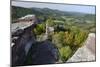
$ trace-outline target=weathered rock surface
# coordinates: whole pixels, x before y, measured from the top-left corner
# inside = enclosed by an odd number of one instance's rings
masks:
[[[30,65],[37,64],[35,65],[39,64],[37,65],[43,64],[47,64],[56,63],[58,59],[58,53],[57,55],[58,51],[50,41],[46,40],[40,43],[34,44],[33,44],[31,49],[30,50],[27,58],[28,58],[26,62],[29,66]],[[28,61],[32,61],[30,62],[28,64]]]
[[[12,48],[12,55],[11,55],[12,57],[11,62],[13,66],[19,66],[35,64],[44,64],[55,63],[58,59],[57,50],[52,43],[53,42],[51,42],[47,40],[44,41],[39,43],[39,42],[36,41],[35,35],[32,31],[33,29],[36,25],[37,24],[33,24],[38,22],[34,20],[34,23],[32,21],[31,25],[29,22],[23,22],[21,21],[20,23],[16,23],[12,24],[11,30],[12,34],[12,46],[11,44]]]
[[[78,49],[76,52],[67,62],[75,62],[88,61],[95,61],[96,60],[95,57],[95,51],[96,53],[95,48],[95,44],[96,46],[95,41],[95,35],[96,34],[93,33],[89,34],[89,35],[85,43],[84,42],[84,46]]]

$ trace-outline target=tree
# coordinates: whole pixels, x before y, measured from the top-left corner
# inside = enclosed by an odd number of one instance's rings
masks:
[[[52,41],[56,46],[57,48],[61,48],[63,45],[64,33],[65,32],[58,32],[54,33],[54,35],[52,37]]]
[[[76,46],[80,47],[84,44],[82,44],[86,39],[88,35],[88,32],[84,31],[81,31],[75,35],[74,41],[74,45],[78,45]]]
[[[70,32],[65,32],[64,40],[64,44],[65,46],[68,45],[70,46],[73,45],[73,39],[74,35],[73,32],[68,33]]]
[[[45,24],[39,24],[36,26],[37,27],[33,29],[33,32],[37,35],[41,35],[39,34],[45,33]]]
[[[48,25],[49,26],[54,26],[55,24],[52,18],[50,16],[46,21],[46,22]]]
[[[68,46],[64,47],[63,47],[59,49],[60,57],[60,59],[64,62],[66,62],[68,59],[69,58],[71,57],[72,51],[70,47]]]

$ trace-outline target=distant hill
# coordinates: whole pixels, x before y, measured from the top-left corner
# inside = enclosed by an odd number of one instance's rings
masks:
[[[11,17],[12,15],[12,20],[19,18],[28,14],[35,14],[37,16],[41,16],[45,17],[52,16],[58,17],[62,16],[66,16],[77,17],[81,17],[87,20],[91,20],[95,21],[95,14],[88,14],[77,12],[68,12],[56,10],[51,9],[47,8],[26,8],[13,6],[12,7],[11,11],[12,9]]]

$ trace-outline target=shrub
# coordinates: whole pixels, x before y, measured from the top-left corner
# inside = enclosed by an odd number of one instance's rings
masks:
[[[64,47],[63,47],[59,49],[60,57],[60,58],[62,61],[63,62],[67,61],[71,55],[72,51],[70,47],[68,46]]]
[[[47,22],[48,26],[52,26],[51,27],[55,25],[54,21],[53,21],[52,17],[50,17],[46,20],[46,24]]]
[[[68,33],[70,32],[65,32],[64,41],[64,45],[69,45],[69,46],[73,44],[73,40],[74,34],[72,32]]]
[[[52,41],[55,45],[57,48],[61,48],[63,45],[64,33],[65,32],[58,32],[54,33],[54,35],[52,37]]]
[[[45,25],[43,24],[39,24],[36,26],[37,27],[33,29],[33,32],[37,35],[39,35],[45,32]]]
[[[84,44],[82,44],[86,39],[88,35],[88,32],[81,30],[79,33],[75,34],[74,43],[74,45],[78,45],[76,46],[80,47]]]

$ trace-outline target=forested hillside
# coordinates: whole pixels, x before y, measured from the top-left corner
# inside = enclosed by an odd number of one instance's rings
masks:
[[[26,8],[20,7],[12,6],[12,10],[11,8],[12,12],[11,15],[12,13],[11,17],[12,15],[12,19],[16,19],[26,15],[29,14],[35,14],[36,16],[49,17],[49,16],[58,17],[64,16],[71,17],[79,18],[79,17],[84,19],[87,20],[91,20],[95,21],[95,14],[88,14],[77,12],[67,12],[56,10],[51,9],[47,8]]]

